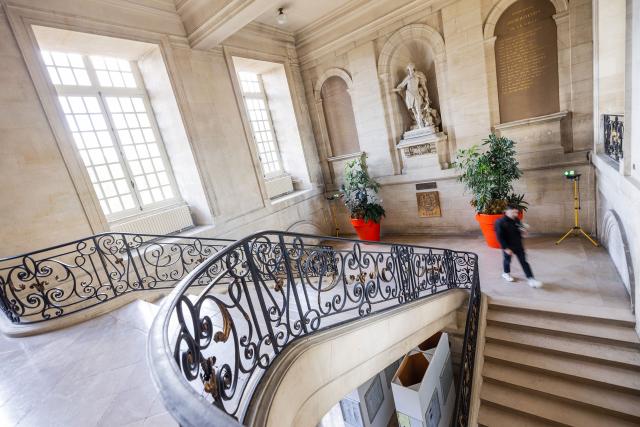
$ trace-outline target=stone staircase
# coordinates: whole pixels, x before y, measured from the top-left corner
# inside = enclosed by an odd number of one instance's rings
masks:
[[[562,310],[519,305],[504,301],[489,301],[485,341],[481,403],[478,420],[480,426],[531,426],[566,425],[586,427],[640,426],[640,341],[634,329],[634,319],[630,312],[608,311],[583,313],[573,308]]]

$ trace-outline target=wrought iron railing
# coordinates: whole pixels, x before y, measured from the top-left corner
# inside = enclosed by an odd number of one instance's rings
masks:
[[[453,426],[458,427],[468,427],[472,401],[472,391],[479,325],[481,306],[481,292],[479,278],[478,266],[476,263],[469,300],[461,357],[456,402],[454,416]]]
[[[199,264],[231,243],[231,240],[172,236],[146,235],[122,233],[103,233],[41,250],[0,260],[0,308],[12,322],[24,324],[36,323],[64,316],[93,307],[128,293],[138,291],[171,288]]]
[[[291,233],[265,232],[247,237],[228,246],[199,266],[179,284],[162,307],[150,333],[149,349],[153,375],[168,408],[183,425],[236,425],[243,421],[251,397],[266,370],[288,345],[301,337],[451,289],[472,289],[466,329],[455,420],[468,420],[469,413],[480,296],[477,257],[474,253],[418,246],[377,243],[373,245],[357,241],[325,237],[325,246],[309,246],[310,241],[319,237]],[[171,399],[173,387],[189,397],[178,402]],[[196,296],[189,290],[195,286],[203,286],[202,291]],[[215,420],[207,415],[216,414]]]
[[[617,162],[623,158],[624,121],[624,115],[612,115],[606,114],[603,115],[604,149],[605,154]]]

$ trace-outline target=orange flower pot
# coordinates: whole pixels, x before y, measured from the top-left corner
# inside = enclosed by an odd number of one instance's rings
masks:
[[[476,217],[475,217],[479,224],[483,235],[485,239],[488,246],[492,248],[500,249],[501,247],[496,235],[494,225],[497,220],[503,216],[502,214],[476,214]],[[523,218],[523,212],[520,212],[518,216],[521,221]]]
[[[361,240],[376,241],[380,241],[380,224],[373,221],[366,221],[363,219],[351,218],[351,222],[356,231],[357,235]]]

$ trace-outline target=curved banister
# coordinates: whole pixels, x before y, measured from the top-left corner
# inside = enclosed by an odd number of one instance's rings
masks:
[[[223,425],[236,426],[242,421],[253,392],[265,371],[284,348],[298,338],[454,288],[471,289],[470,310],[480,298],[477,257],[474,253],[413,245],[402,245],[271,231],[267,231],[249,236],[229,245],[201,264],[179,283],[164,303],[150,330],[148,351],[153,378],[167,408],[183,426]],[[475,353],[474,331],[466,327],[463,353],[469,360]],[[459,390],[460,410],[468,410],[470,394]],[[202,287],[197,296],[190,294],[194,286]],[[473,363],[462,363],[464,369],[473,369]],[[456,414],[456,419],[464,423],[467,417]],[[323,239],[323,246],[307,243]],[[470,390],[470,382],[466,381],[460,385]],[[471,378],[466,371],[460,377]]]
[[[183,278],[200,263],[234,241],[233,240],[167,235],[120,233],[101,233],[95,235],[27,253],[0,259],[0,308],[12,323],[31,324],[59,318],[91,308],[131,292],[172,288],[176,282]]]

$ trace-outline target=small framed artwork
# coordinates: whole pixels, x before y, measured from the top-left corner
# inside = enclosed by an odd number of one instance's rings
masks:
[[[418,213],[419,217],[423,217],[427,218],[432,217],[441,217],[441,210],[439,196],[439,191],[429,191],[427,192],[420,192],[416,193],[418,209]]]

